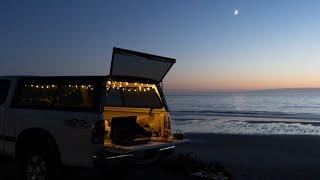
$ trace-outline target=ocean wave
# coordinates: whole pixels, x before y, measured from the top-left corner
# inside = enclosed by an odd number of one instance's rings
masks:
[[[209,117],[214,116],[235,117],[243,117],[262,118],[269,118],[286,119],[290,119],[311,120],[320,120],[320,114],[308,113],[288,113],[280,112],[260,111],[219,111],[211,110],[213,111],[203,110],[196,111],[192,110],[188,111],[189,110],[185,110],[181,111],[171,111],[172,116],[173,114],[173,119],[179,120],[183,120],[183,118],[190,119],[200,119],[204,117],[208,117],[206,119]]]

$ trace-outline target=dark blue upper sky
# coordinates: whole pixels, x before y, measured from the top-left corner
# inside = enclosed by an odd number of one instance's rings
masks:
[[[175,1],[171,0],[163,1],[110,1],[52,0],[22,1],[2,0],[0,4],[0,56],[1,62],[0,75],[15,74],[42,75],[101,75],[108,74],[112,50],[114,46],[177,58],[177,63],[167,77],[165,82],[169,89],[184,89],[201,90],[218,89],[222,90],[291,87],[320,87],[320,74],[318,68],[320,64],[320,40],[319,36],[320,28],[320,5],[319,1],[287,0],[280,1],[274,0],[244,0],[228,1],[224,0],[192,1]],[[235,9],[240,10],[238,17],[233,14]]]

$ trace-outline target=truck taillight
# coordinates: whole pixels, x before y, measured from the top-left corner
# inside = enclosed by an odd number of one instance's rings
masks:
[[[94,125],[92,129],[92,135],[91,140],[93,144],[97,144],[104,143],[105,135],[105,121],[103,120],[99,120],[101,121],[97,121]]]

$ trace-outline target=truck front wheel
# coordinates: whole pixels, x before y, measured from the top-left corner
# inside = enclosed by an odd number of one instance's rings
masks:
[[[42,148],[31,148],[33,149],[28,149],[25,153],[22,159],[22,175],[24,180],[50,180],[55,178],[53,177],[56,177],[58,171],[58,165],[57,161],[53,158],[54,156],[53,154],[49,153],[51,151],[48,151]]]

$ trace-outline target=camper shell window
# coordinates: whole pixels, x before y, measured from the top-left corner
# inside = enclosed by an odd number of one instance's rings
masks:
[[[144,108],[162,108],[163,104],[157,91],[157,89],[156,85],[150,84],[137,83],[119,82],[112,83],[108,81],[106,89],[106,93],[104,103],[105,106],[129,107]]]
[[[46,109],[70,111],[100,112],[101,110],[100,104],[101,100],[102,91],[100,91],[103,86],[103,81],[99,81],[102,79],[89,78],[73,77],[50,77],[46,78],[28,78],[20,80],[17,87],[12,106],[16,108]]]
[[[90,108],[94,106],[94,89],[93,85],[89,84],[85,84],[79,85],[81,84],[77,84],[75,85],[61,85],[59,89],[55,104],[53,105],[56,107],[85,107]]]

